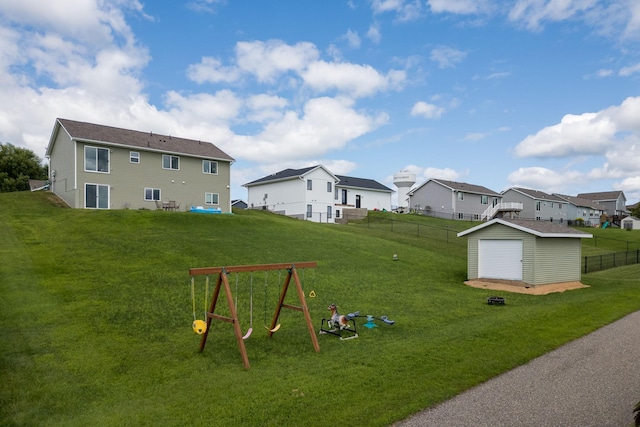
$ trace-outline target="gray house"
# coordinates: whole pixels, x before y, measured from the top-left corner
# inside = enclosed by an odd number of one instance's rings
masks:
[[[586,226],[594,226],[599,225],[601,215],[605,213],[606,209],[604,206],[592,200],[583,198],[559,194],[554,193],[554,195],[566,201],[567,203],[567,219],[573,221],[582,219],[582,220]]]
[[[581,238],[592,238],[592,235],[560,224],[545,221],[495,219],[459,233],[457,237],[468,236],[468,279],[496,279],[520,282],[532,286],[556,283],[579,281],[581,277]]]
[[[412,210],[436,217],[451,219],[478,220],[488,207],[497,205],[503,197],[498,193],[482,186],[439,179],[430,179],[408,192],[409,206]]]
[[[626,197],[622,191],[610,191],[606,192],[582,193],[577,195],[577,197],[591,200],[604,206],[606,210],[606,214],[614,219],[614,222],[619,223],[620,219],[628,214],[626,207]]]
[[[548,194],[541,191],[515,187],[502,192],[503,202],[515,202],[523,204],[519,219],[531,219],[539,221],[559,222],[562,223],[569,219],[567,215],[567,201],[555,195]]]
[[[58,118],[55,123],[46,152],[49,162],[51,190],[71,207],[93,209],[156,209],[160,208],[186,210],[191,206],[204,206],[218,209],[222,212],[231,212],[230,183],[230,165],[235,160],[211,143],[148,132],[142,132]]]

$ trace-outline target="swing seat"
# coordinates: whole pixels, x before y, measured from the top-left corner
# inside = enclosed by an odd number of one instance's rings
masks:
[[[251,335],[253,331],[254,330],[250,327],[246,333],[242,338],[244,340],[248,339]]]
[[[202,335],[207,329],[207,324],[205,321],[201,320],[195,320],[192,325],[193,331],[200,335]]]
[[[282,324],[278,324],[273,328],[272,329],[265,325],[264,328],[271,332],[276,332],[280,329],[281,325]]]

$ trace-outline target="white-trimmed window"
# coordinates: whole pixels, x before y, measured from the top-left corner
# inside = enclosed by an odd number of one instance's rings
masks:
[[[218,171],[218,165],[217,161],[203,160],[203,173],[206,174],[212,174],[217,175]]]
[[[85,208],[94,209],[109,209],[109,186],[97,184],[93,184],[85,183]]]
[[[144,200],[147,201],[160,201],[161,199],[161,190],[156,188],[145,188],[144,191]]]
[[[536,201],[535,205],[535,209],[536,211],[540,211],[541,209],[541,203],[540,201]]]
[[[180,160],[178,156],[167,155],[163,155],[162,158],[162,165],[163,169],[179,170],[179,160]]]
[[[140,153],[138,152],[131,151],[130,154],[130,163],[139,164],[140,162]]]
[[[464,200],[464,193],[460,192],[458,192],[457,195],[457,200],[461,201]]]
[[[464,213],[460,212],[458,214],[458,219],[463,220],[464,220]]]
[[[487,204],[488,206],[488,196],[486,195],[481,195],[481,204]]]
[[[331,182],[327,182],[327,192],[331,193],[332,191],[332,184]]]
[[[331,206],[327,206],[327,218],[330,219],[332,218],[332,208]]]
[[[312,216],[312,205],[308,203],[306,211],[306,216],[307,218],[311,218]]]
[[[205,193],[205,204],[208,205],[218,205],[219,203],[219,194],[217,193]]]
[[[313,186],[312,184],[312,180],[310,179],[308,179],[307,182],[307,190],[312,190]]]
[[[84,146],[84,171],[95,172],[109,173],[109,169],[110,155],[109,149],[89,146]]]

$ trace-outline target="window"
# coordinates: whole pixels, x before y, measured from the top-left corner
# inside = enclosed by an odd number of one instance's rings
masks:
[[[562,203],[558,203],[558,208],[561,209],[563,208],[563,204]]]
[[[542,218],[538,216],[537,218],[536,216],[536,221],[540,221],[541,219]]]
[[[85,146],[85,171],[96,172],[100,172],[109,173],[109,150],[104,148],[99,148],[95,147]]]
[[[327,219],[331,219],[332,217],[332,208],[331,206],[327,206]]]
[[[203,173],[208,174],[217,174],[217,169],[218,163],[215,161],[203,160]]]
[[[541,203],[540,201],[536,201],[536,211],[540,211],[541,209]]]
[[[458,219],[463,220],[464,218],[464,213],[460,212],[458,214]]]
[[[492,200],[492,206],[494,206],[495,207],[498,203],[498,198],[496,197],[495,196]]]
[[[93,184],[85,184],[85,208],[102,209],[109,209],[109,187],[105,185]]]
[[[336,218],[340,218],[340,210],[338,209],[337,208],[335,212]]]
[[[218,205],[219,203],[219,194],[215,193],[205,193],[205,204],[210,205]]]
[[[130,163],[134,163],[136,164],[140,163],[140,153],[131,151],[130,154]]]
[[[327,192],[331,193],[332,191],[332,184],[331,182],[327,182]]]
[[[457,200],[461,201],[464,200],[464,193],[460,192],[458,192],[457,195]]]
[[[312,205],[308,204],[307,206],[306,215],[307,218],[311,218],[312,216]]]
[[[179,157],[175,156],[167,155],[163,155],[162,158],[162,165],[163,169],[166,169],[179,170]]]
[[[312,190],[312,180],[308,179],[310,180],[307,180],[307,190]]]
[[[160,189],[149,188],[145,188],[144,191],[144,200],[147,201],[160,201],[161,199],[161,194]]]
[[[347,197],[348,193],[346,189],[342,189],[342,204],[345,205],[347,204]]]
[[[474,220],[478,221],[479,219],[479,214],[473,214],[473,216]]]
[[[338,200],[339,196],[338,198],[338,188],[336,187],[334,187],[334,199],[337,200]]]
[[[481,195],[481,204],[488,204],[488,196],[486,195]]]

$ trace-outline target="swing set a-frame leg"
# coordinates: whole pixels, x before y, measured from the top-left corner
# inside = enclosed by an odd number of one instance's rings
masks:
[[[219,273],[209,311],[207,314],[207,328],[202,337],[200,345],[200,352],[204,351],[212,319],[220,320],[233,324],[234,332],[236,336],[242,359],[244,368],[248,370],[250,366],[246,349],[244,342],[242,333],[237,314],[226,272],[224,270]],[[224,285],[227,302],[231,313],[231,317],[222,316],[214,313],[222,284]]]
[[[276,327],[280,313],[282,308],[286,308],[303,312],[303,313],[312,342],[315,351],[318,352],[320,351],[319,343],[312,324],[309,311],[299,277],[294,264],[288,269],[288,273],[285,279],[279,299],[278,305],[275,312],[269,329],[268,336],[270,337],[274,334],[273,329]],[[295,285],[301,306],[295,306],[287,304],[284,304],[285,297],[292,277],[294,278]]]

